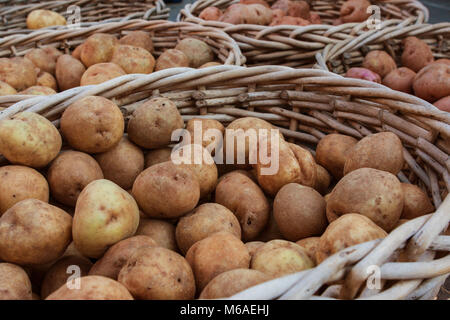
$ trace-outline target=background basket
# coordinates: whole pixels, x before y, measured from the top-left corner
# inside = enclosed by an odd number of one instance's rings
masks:
[[[36,112],[52,120],[57,127],[62,112],[73,102],[88,95],[100,95],[113,100],[119,105],[126,118],[141,104],[151,98],[159,96],[173,99],[185,121],[197,117],[214,119],[227,123],[239,117],[252,116],[270,121],[289,139],[312,150],[321,137],[331,132],[339,132],[359,139],[374,132],[389,131],[396,133],[403,142],[405,159],[408,168],[397,175],[402,182],[414,182],[427,190],[438,210],[433,214],[417,218],[401,225],[382,240],[376,240],[348,248],[330,257],[315,268],[264,283],[249,289],[233,297],[237,299],[271,299],[278,298],[301,299],[343,298],[400,299],[432,299],[450,271],[450,237],[441,234],[447,229],[450,218],[450,198],[447,194],[450,189],[449,160],[450,114],[439,110],[430,104],[413,96],[392,90],[382,85],[357,79],[348,79],[320,69],[295,69],[279,66],[271,66],[248,68],[227,65],[203,69],[176,68],[164,70],[147,75],[126,75],[98,85],[74,88],[52,96],[40,96],[19,102],[0,113],[0,120],[24,110]],[[369,275],[366,268],[375,265],[380,267],[383,287],[378,290],[359,290]],[[397,255],[402,248],[408,262],[396,262]],[[435,257],[436,251],[441,251],[439,259]],[[337,285],[336,280],[344,280]]]

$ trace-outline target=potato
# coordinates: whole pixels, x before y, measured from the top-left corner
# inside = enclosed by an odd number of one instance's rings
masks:
[[[439,109],[443,111],[450,112],[450,96],[448,96],[443,98],[442,98],[435,102],[434,103],[435,106]]]
[[[121,270],[118,277],[119,281],[130,291],[135,298],[147,300],[187,300],[194,299],[196,289],[194,275],[189,263],[182,256],[177,253],[167,249],[159,247],[148,247],[139,249],[128,261]]]
[[[342,23],[357,22],[363,22],[367,20],[370,16],[370,10],[368,13],[368,7],[372,4],[367,0],[348,0],[341,5],[340,14],[340,18]]]
[[[56,80],[54,76],[47,72],[41,72],[43,71],[39,72],[37,76],[37,80],[36,85],[38,86],[51,88],[54,92],[55,94],[58,89]]]
[[[401,183],[402,188],[404,196],[404,205],[401,217],[403,219],[413,219],[418,217],[424,215],[434,212],[434,208],[435,209],[428,196],[424,191],[417,186],[412,184],[406,183]]]
[[[79,278],[80,284],[79,290],[75,290],[67,285],[64,285],[47,297],[46,300],[133,300],[133,298],[127,289],[119,282],[102,276],[86,276]]]
[[[61,153],[52,163],[48,171],[47,176],[53,198],[64,205],[74,207],[81,192],[89,183],[96,180],[103,179],[104,177],[102,170],[97,162],[88,154],[81,152],[69,150]]]
[[[49,95],[56,94],[56,92],[54,89],[44,86],[32,86],[20,92],[19,93],[19,94],[26,95]]]
[[[272,20],[272,10],[260,4],[251,4],[247,5],[239,3],[232,5],[226,9],[225,13],[220,17],[220,21],[233,24],[245,24],[268,25]]]
[[[174,130],[183,128],[184,124],[183,120],[174,102],[166,98],[154,98],[139,106],[133,113],[128,123],[128,136],[131,141],[140,146],[147,149],[165,147],[171,143],[171,137]]]
[[[59,57],[56,63],[55,74],[58,85],[61,91],[67,90],[76,87],[80,86],[80,82],[82,77],[86,70],[83,64],[78,60],[67,54],[66,54]]]
[[[303,248],[307,254],[309,258],[313,261],[315,265],[317,265],[316,254],[320,239],[320,237],[309,237],[297,241],[296,244]]]
[[[132,31],[130,32],[119,40],[119,44],[124,45],[129,45],[142,48],[146,50],[150,53],[152,53],[154,49],[153,42],[151,38],[150,34],[144,31]]]
[[[348,153],[344,168],[344,175],[359,168],[372,168],[389,172],[396,175],[402,169],[404,162],[402,142],[396,134],[389,132],[381,132],[379,133],[369,135],[360,140]]]
[[[265,242],[261,241],[249,241],[251,242],[246,242],[245,245],[247,248],[251,257],[253,257],[255,253],[261,246],[265,244]]]
[[[56,207],[37,199],[26,199],[17,203],[6,211],[0,218],[0,259],[9,262],[21,265],[34,264],[45,264],[54,261],[62,255],[70,243],[71,239],[72,217],[64,211]]]
[[[412,87],[414,78],[416,73],[410,69],[406,67],[401,67],[390,72],[384,77],[382,81],[383,85],[395,90],[407,93],[412,93]]]
[[[189,67],[189,60],[187,56],[182,51],[175,49],[167,49],[157,58],[156,62],[155,71],[158,71],[170,68],[183,67]]]
[[[19,266],[13,264],[0,262],[0,300],[32,300],[32,292],[31,283],[29,278],[26,272]]]
[[[232,211],[237,218],[241,226],[242,234],[242,238],[246,241],[254,240],[263,230],[266,226],[268,222],[270,208],[269,203],[263,192],[255,182],[244,174],[237,172],[232,172],[220,179],[215,192],[215,201]]]
[[[133,195],[140,207],[148,217],[157,218],[173,218],[180,217],[196,207],[200,196],[200,188],[199,183],[194,173],[189,169],[174,164],[170,161],[157,164],[146,169],[136,178],[132,190]]]
[[[414,78],[413,87],[414,94],[418,97],[432,103],[446,96],[450,95],[450,63],[446,64],[447,63],[438,62],[438,59],[435,63],[431,63],[425,67],[420,70]]]
[[[251,269],[258,270],[273,278],[277,278],[289,274],[305,270],[314,267],[314,263],[308,256],[305,250],[301,247],[293,242],[282,240],[272,240],[260,247],[255,253],[251,262]]]
[[[259,4],[264,6],[268,8],[269,8],[269,4],[266,1],[262,0],[240,0],[239,3],[246,4],[246,5],[253,4]]]
[[[331,183],[331,177],[327,170],[321,166],[320,165],[316,165],[317,171],[317,176],[316,183],[314,187],[314,189],[318,191],[321,195],[325,195],[328,191],[329,187]]]
[[[62,115],[60,125],[61,131],[68,142],[72,147],[78,150],[89,153],[100,153],[108,151],[117,145],[120,141],[124,132],[124,121],[123,114],[115,103],[103,97],[97,96],[87,96],[73,103],[66,109]]]
[[[204,9],[203,9],[199,15],[199,18],[204,20],[211,21],[218,21],[222,15],[223,14],[221,10],[219,8],[215,7],[208,7]]]
[[[99,63],[89,67],[83,74],[80,80],[80,86],[99,84],[118,77],[125,75],[126,73],[121,67],[113,63]]]
[[[230,297],[251,287],[270,280],[269,276],[257,270],[245,269],[235,269],[220,274],[211,280],[208,284],[202,291],[198,299],[218,299]]]
[[[0,81],[0,96],[7,95],[13,95],[17,93],[17,92],[12,86],[7,83],[3,81]]]
[[[131,74],[141,73],[144,74],[148,74],[152,72],[155,66],[155,60],[151,53],[141,47],[137,47],[128,45],[119,45],[115,47],[111,60],[111,62],[116,64],[122,68],[126,73]]]
[[[81,277],[87,276],[89,271],[92,266],[92,262],[88,259],[83,257],[77,256],[67,256],[60,259],[55,263],[51,267],[46,273],[43,279],[40,292],[42,299],[44,299],[64,285],[71,280],[75,272]]]
[[[345,77],[349,78],[353,78],[365,80],[370,81],[377,83],[381,83],[381,76],[376,73],[368,69],[364,68],[357,67],[353,67],[346,71]]]
[[[259,241],[266,242],[273,240],[281,239],[285,239],[281,233],[274,217],[274,216],[273,212],[270,212],[268,222],[266,226],[263,230],[255,239],[255,241]]]
[[[295,182],[305,186],[312,187],[316,186],[317,178],[317,165],[311,153],[307,150],[293,143],[289,143],[289,146],[298,162],[300,168],[300,172],[295,180]]]
[[[144,167],[147,168],[156,164],[164,162],[171,160],[172,148],[166,147],[168,148],[164,148],[151,150],[145,155],[145,163]]]
[[[378,74],[382,79],[393,70],[397,68],[396,64],[393,58],[389,54],[384,51],[378,50],[373,50],[366,55],[362,64],[362,67],[366,68]]]
[[[9,166],[0,167],[0,216],[7,210],[20,201],[27,199],[37,199],[46,202],[49,200],[49,186],[44,176],[34,169],[23,166],[8,165]]]
[[[193,38],[185,38],[176,45],[175,49],[182,51],[188,58],[189,62],[189,67],[196,68],[206,63],[214,60],[214,55],[212,50],[204,41]]]
[[[416,37],[411,36],[406,38],[402,40],[403,48],[403,52],[401,56],[401,62],[404,67],[407,67],[415,72],[419,72],[425,66],[434,61],[433,53],[428,45],[422,40]]]
[[[52,161],[56,157],[60,150],[62,145],[62,141],[61,136],[55,126],[48,120],[42,116],[32,112],[25,111],[16,114],[9,119],[0,120],[0,153],[10,162],[14,164],[20,164],[36,168],[42,168]]]
[[[282,0],[278,0],[270,7],[275,10],[280,8],[283,12],[285,16],[296,17],[298,17],[306,20],[310,18],[310,11],[309,4],[305,1],[298,1]]]
[[[20,91],[32,86],[36,84],[37,78],[34,64],[30,60],[20,57],[15,57],[13,58],[0,58],[0,81],[5,82],[14,88],[15,90]]]
[[[108,180],[97,180],[92,182],[82,190],[79,196],[75,210],[73,225],[73,238],[76,248],[84,255],[88,257],[97,258],[101,257],[108,248],[119,241],[131,236],[135,234],[139,223],[139,209],[133,197],[114,183]]]
[[[309,22],[310,20],[311,24],[323,24],[321,19],[318,13],[312,12],[310,14]]]
[[[59,57],[64,54],[61,51],[54,47],[50,46],[47,46],[42,48],[42,50],[48,55],[56,62]]]
[[[151,238],[155,241],[158,246],[177,252],[178,250],[175,233],[175,226],[171,223],[167,221],[163,220],[155,219],[141,218],[139,224],[136,235],[142,235],[147,236]]]
[[[116,146],[104,153],[97,154],[95,158],[100,166],[106,179],[110,180],[117,184],[122,188],[126,190],[131,189],[136,178],[144,169],[144,155],[141,149],[129,141],[125,136],[120,141]]]
[[[39,29],[54,26],[66,25],[66,20],[63,16],[56,12],[49,10],[40,9],[36,10],[32,10],[27,16],[26,23],[28,29]]]
[[[223,231],[228,232],[234,235],[239,239],[241,238],[241,228],[237,219],[232,212],[222,205],[215,203],[205,203],[196,208],[193,212],[181,218],[178,223],[176,229],[176,239],[178,246],[184,255],[193,244],[217,232]]]
[[[153,247],[157,246],[156,241],[149,237],[142,235],[138,235],[122,240],[115,244],[106,251],[102,258],[95,263],[89,271],[89,275],[95,275],[107,277],[116,280],[122,268],[132,256],[136,252],[141,248],[148,247]]]
[[[400,183],[396,176],[388,172],[370,168],[362,168],[351,172],[342,178],[337,184],[333,190],[327,201],[327,216],[332,215],[340,216],[349,213],[358,213],[367,216],[379,226],[388,232],[395,226],[402,213],[404,202],[404,197],[402,188]]]
[[[209,151],[210,155],[214,155],[216,150],[219,151],[223,144],[223,136],[225,129],[223,125],[217,120],[209,119],[194,118],[188,121],[186,125],[186,129],[190,135],[190,139],[191,143],[200,144]]]
[[[314,189],[294,183],[290,183],[282,187],[275,197],[273,208],[274,217],[283,236],[288,240],[293,241],[297,241],[304,238],[314,236],[321,235],[327,226],[327,219],[325,214],[326,208],[326,203],[322,196]]]
[[[33,63],[35,67],[39,68],[42,71],[47,72],[53,75],[55,74],[56,61],[53,56],[50,55],[42,49],[40,48],[34,48],[29,51],[25,54],[25,58],[29,60]]]
[[[214,62],[209,62],[204,64],[199,67],[199,69],[210,67],[222,65],[224,64],[218,62],[212,61]]]
[[[386,237],[387,233],[368,218],[359,214],[349,213],[343,215],[329,225],[324,233],[320,238],[316,253],[316,259],[319,264],[330,256],[348,247],[361,243],[372,240]]]
[[[76,46],[71,55],[74,58],[80,61],[81,61],[81,53],[82,47],[84,43],[84,42],[82,43],[77,46]]]
[[[305,26],[310,25],[310,23],[308,20],[298,17],[286,16],[282,16],[282,17],[274,19],[272,19],[272,21],[270,24],[270,26],[284,25],[288,25]]]
[[[119,42],[117,38],[114,35],[102,33],[95,33],[87,38],[81,47],[80,58],[84,65],[89,68],[91,66],[96,64],[110,62],[115,48]]]
[[[186,259],[189,263],[194,273],[195,277],[196,285],[198,292],[202,291],[210,281],[218,275],[229,270],[244,268],[249,268],[250,262],[250,255],[245,245],[240,240],[230,233],[221,231],[213,234],[206,238],[195,243],[188,251],[186,255]]]

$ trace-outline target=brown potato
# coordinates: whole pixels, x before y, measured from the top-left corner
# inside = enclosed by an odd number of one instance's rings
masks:
[[[89,153],[100,153],[105,152],[111,149],[119,143],[124,133],[124,121],[123,114],[115,103],[103,97],[97,96],[87,96],[71,104],[64,112],[62,116],[60,125],[62,133],[72,147],[78,150]]]
[[[377,83],[381,83],[381,77],[377,73],[365,68],[353,67],[346,71],[345,77],[349,78],[353,78],[365,80],[370,81]]]
[[[82,277],[87,276],[90,268],[92,267],[92,262],[88,259],[83,257],[77,256],[67,256],[60,259],[55,263],[51,267],[46,273],[42,281],[41,287],[41,291],[40,291],[42,299],[44,299],[64,285],[71,280],[70,278],[75,272],[79,272],[79,276]]]
[[[366,55],[362,64],[363,67],[368,69],[378,74],[382,79],[393,70],[397,68],[396,64],[393,58],[389,54],[384,51],[378,50],[373,50]],[[361,0],[356,0],[359,1]]]
[[[165,147],[171,143],[171,137],[174,130],[183,128],[184,124],[183,120],[174,102],[166,98],[154,98],[139,106],[133,113],[128,123],[128,136],[130,140],[140,146],[148,149]]]
[[[81,49],[80,56],[81,60],[85,66],[89,68],[90,66],[101,63],[105,63],[111,61],[115,47],[119,42],[115,36],[110,34],[100,33],[95,33],[87,38],[83,44]]]
[[[47,297],[46,300],[133,300],[132,296],[126,288],[120,282],[101,276],[86,276],[79,278],[80,284],[80,289],[75,290],[71,287],[64,285]]]
[[[245,245],[237,238],[229,232],[217,232],[206,238],[195,243],[188,251],[186,255],[186,259],[191,266],[194,273],[198,292],[201,292],[210,281],[218,275],[224,272],[235,269],[244,268],[249,268],[250,262],[250,255]]]
[[[0,81],[0,96],[7,95],[13,95],[17,93],[17,92],[12,86],[7,83],[3,81]]]
[[[188,121],[186,125],[186,129],[190,135],[190,139],[191,143],[200,144],[205,148],[206,148],[211,155],[214,155],[216,150],[219,151],[223,144],[223,136],[225,129],[223,125],[217,120],[209,119],[194,118]]]
[[[196,289],[194,275],[192,270],[186,259],[177,253],[165,248],[157,247],[146,247],[138,249],[131,257],[121,270],[119,274],[118,279],[132,294],[136,299],[147,300],[189,300],[194,299]]]
[[[56,62],[59,57],[64,54],[61,51],[54,47],[50,46],[47,46],[42,48],[42,50],[48,55]]]
[[[76,87],[80,86],[80,82],[82,77],[86,70],[83,64],[78,60],[67,54],[66,54],[59,57],[56,64],[55,74],[58,85],[61,91],[67,90]]]
[[[305,19],[309,19],[310,15],[310,11],[309,4],[305,1],[298,1],[282,0],[278,0],[270,7],[274,10],[279,9],[283,11],[284,15],[284,16],[297,17]]]
[[[58,89],[56,80],[54,76],[47,72],[41,72],[43,71],[39,72],[37,76],[37,80],[36,85],[50,88],[56,93],[56,92]]]
[[[414,71],[406,67],[400,67],[402,68],[395,69],[387,74],[383,79],[382,83],[386,86],[394,90],[395,90],[407,93],[412,93],[412,87],[414,78],[416,74]]]
[[[218,21],[222,15],[223,14],[221,10],[219,8],[215,7],[208,7],[204,9],[203,9],[199,15],[199,18],[204,20],[211,21]]]
[[[141,149],[129,141],[125,136],[120,141],[116,146],[104,153],[99,154],[95,157],[103,172],[105,179],[111,180],[125,190],[131,189],[136,178],[144,169],[144,155]]]
[[[32,86],[20,92],[19,93],[19,94],[26,95],[49,95],[56,94],[56,91],[53,89],[49,87],[43,86]]]
[[[303,248],[307,254],[309,258],[313,261],[315,265],[317,265],[316,254],[318,247],[320,239],[320,237],[309,237],[297,241],[296,244]]]
[[[129,45],[142,48],[146,50],[150,53],[152,53],[154,49],[153,42],[148,32],[142,31],[131,31],[120,39],[119,42],[122,45]]]
[[[317,172],[317,176],[316,183],[314,187],[314,189],[318,191],[321,195],[325,195],[328,191],[329,187],[331,183],[331,177],[327,170],[320,165],[316,164]]]
[[[177,252],[178,250],[175,233],[175,226],[171,223],[165,220],[143,218],[141,217],[138,228],[135,235],[143,235],[147,236],[151,238],[155,241],[158,246]]]
[[[55,74],[56,61],[53,56],[50,55],[42,49],[40,48],[34,48],[29,51],[25,54],[25,58],[29,60],[33,63],[35,67],[39,68],[42,71],[47,72],[53,75]]]
[[[413,87],[414,94],[418,97],[432,103],[446,96],[450,95],[450,63],[443,63],[438,60],[437,61],[428,65],[420,70],[414,78]]]
[[[368,13],[368,7],[372,4],[366,0],[347,0],[342,4],[340,11],[340,18],[342,23],[357,22],[363,22],[367,20],[370,16],[370,10]]]
[[[269,213],[269,218],[268,222],[266,226],[263,230],[255,239],[255,241],[259,241],[266,242],[273,240],[281,239],[285,239],[281,233],[274,217],[273,211]]]
[[[249,241],[251,242],[246,242],[245,245],[247,248],[251,257],[252,258],[257,250],[263,245],[266,243],[262,241]]]
[[[396,176],[388,172],[370,168],[362,168],[351,172],[342,178],[337,184],[333,190],[327,201],[327,216],[332,215],[340,216],[349,213],[357,213],[367,216],[379,226],[388,232],[395,226],[401,215],[404,203],[404,197],[402,188],[400,183]]]
[[[23,166],[8,165],[9,166],[0,167],[0,216],[7,210],[20,201],[27,199],[37,199],[46,202],[49,200],[49,186],[44,176],[34,169]]]
[[[184,255],[193,244],[217,232],[223,231],[228,232],[234,235],[239,239],[241,238],[241,228],[237,219],[232,212],[222,205],[215,203],[205,203],[196,208],[193,212],[181,218],[178,223],[176,229],[176,239],[178,246]]]
[[[401,58],[401,62],[404,67],[407,67],[415,72],[419,72],[425,66],[434,61],[433,53],[428,45],[422,40],[416,37],[412,36],[405,38],[402,42],[404,49]]]
[[[317,263],[321,263],[327,258],[345,248],[361,243],[372,240],[386,237],[387,233],[368,218],[359,214],[348,213],[340,217],[329,225],[324,233],[320,238],[316,253],[316,257]]]
[[[13,58],[0,58],[0,81],[5,82],[14,88],[15,90],[20,91],[32,86],[36,84],[37,78],[34,64],[30,60],[20,57],[15,57]]]
[[[22,265],[33,264],[45,264],[54,261],[62,255],[71,241],[72,217],[64,211],[56,207],[42,201],[35,199],[27,199],[19,202],[5,212],[0,218],[0,259],[5,261]]]
[[[270,207],[269,203],[263,192],[253,180],[247,176],[239,172],[232,172],[221,178],[216,188],[215,195],[215,201],[231,210],[237,218],[241,226],[242,234],[242,238],[246,241],[254,240],[264,229],[268,223]]]
[[[19,266],[13,264],[0,262],[0,300],[32,300],[32,286],[29,278],[27,272]]]
[[[40,9],[32,10],[27,16],[26,23],[28,29],[39,29],[54,26],[66,25],[66,20],[63,16],[56,12],[50,10]]]
[[[172,148],[166,147],[168,148],[164,148],[151,150],[145,155],[145,166],[144,164],[145,169],[156,164],[164,162],[169,161],[171,160]]]
[[[348,153],[344,168],[344,175],[359,168],[372,168],[389,172],[396,175],[402,168],[404,163],[403,150],[403,146],[401,141],[397,135],[391,132],[381,132],[379,133],[369,135],[360,140]]]
[[[139,209],[133,197],[114,183],[108,180],[97,180],[92,182],[87,186],[81,192],[77,201],[73,222],[73,241],[78,251],[87,257],[97,258],[101,257],[108,248],[118,242],[135,234],[139,223]]]
[[[316,186],[317,178],[317,165],[313,156],[308,150],[297,145],[289,142],[289,146],[298,162],[300,168],[300,172],[295,181],[295,182],[305,186],[312,187]]]
[[[74,58],[80,61],[81,63],[81,53],[82,47],[84,43],[82,43],[77,46],[76,46],[71,55]]]
[[[131,74],[140,73],[144,74],[148,74],[152,72],[155,66],[155,60],[151,53],[141,47],[137,47],[129,45],[119,45],[115,47],[111,60],[111,62],[116,64],[122,68],[126,73]]]
[[[74,207],[81,192],[90,182],[104,178],[102,170],[97,162],[88,154],[81,152],[69,150],[61,153],[52,163],[48,171],[47,178],[49,183],[52,196],[59,202],[68,206]]]
[[[176,45],[175,49],[182,51],[188,58],[189,62],[189,67],[196,68],[206,63],[214,60],[214,55],[212,50],[204,41],[193,38],[185,38]]]
[[[95,275],[107,277],[116,280],[122,268],[137,250],[144,247],[153,247],[157,246],[156,241],[149,237],[144,235],[138,235],[120,241],[109,248],[105,253],[102,258],[96,261],[96,262],[89,271],[89,275]]]
[[[155,71],[158,71],[170,68],[183,67],[189,67],[189,60],[187,56],[181,51],[176,49],[167,49],[157,58],[156,62]]]
[[[184,167],[178,166],[169,161],[149,167],[140,174],[135,181],[131,192],[141,208],[148,217],[157,218],[174,218],[179,217],[194,209],[198,202],[200,195],[200,188],[199,183],[195,175],[191,170]]]
[[[402,188],[404,196],[404,204],[403,211],[401,217],[403,219],[413,219],[418,217],[424,215],[434,212],[434,208],[435,209],[428,196],[424,191],[417,186],[412,184],[406,183],[401,183]]]
[[[80,86],[99,84],[115,78],[125,75],[126,73],[121,67],[116,64],[112,63],[99,63],[89,67],[83,74],[80,80]]]
[[[443,111],[450,112],[450,96],[445,96],[447,97],[442,98],[435,102],[434,101],[434,106],[435,106],[439,109]]]
[[[250,269],[235,269],[233,270],[227,271],[220,274],[211,280],[208,284],[202,291],[198,299],[218,299],[230,297],[249,288],[272,279],[269,276],[259,271]]]
[[[282,187],[275,197],[273,208],[274,217],[283,236],[288,240],[293,241],[297,241],[304,238],[314,236],[321,235],[327,226],[327,219],[325,214],[326,208],[326,203],[322,196],[317,191],[312,188],[304,186],[295,183],[291,183]]]
[[[199,69],[210,67],[222,65],[224,64],[218,62],[212,61],[214,62],[209,62],[204,64],[199,67]]]
[[[62,145],[62,138],[55,126],[47,119],[37,113],[24,111],[16,114],[9,119],[0,120],[0,153],[10,162],[14,164],[20,164],[36,168],[42,168],[52,161],[58,154]]]

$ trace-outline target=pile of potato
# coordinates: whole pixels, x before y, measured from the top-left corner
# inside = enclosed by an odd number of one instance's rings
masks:
[[[361,67],[354,67],[349,69],[345,75],[346,77],[362,79],[383,84],[392,89],[414,95],[431,103],[441,110],[450,112],[450,59],[439,59],[435,60],[431,49],[426,42],[414,36],[406,37],[402,42],[402,52],[399,58],[399,68],[396,62],[386,51],[378,50],[371,51],[365,56]]]
[[[341,249],[366,241],[384,237],[397,226],[407,220],[432,212],[434,208],[426,192],[414,185],[402,183],[395,176],[405,166],[400,139],[394,133],[377,133],[359,140],[340,134],[329,134],[319,142],[315,157],[307,149],[287,141],[281,135],[268,143],[279,142],[279,170],[269,176],[262,173],[271,164],[259,160],[251,165],[215,164],[209,145],[222,146],[221,140],[207,136],[201,137],[202,144],[191,144],[195,139],[185,141],[186,146],[175,151],[171,139],[172,131],[184,128],[192,133],[198,120],[203,130],[215,129],[223,133],[228,129],[274,129],[270,123],[256,118],[241,118],[230,123],[226,128],[218,121],[207,119],[194,119],[185,124],[174,102],[165,98],[155,98],[138,105],[126,126],[120,109],[113,101],[97,96],[87,96],[73,103],[62,114],[59,130],[47,119],[35,113],[22,112],[0,122],[0,153],[11,163],[0,168],[0,299],[207,299],[227,297],[260,283],[292,273],[312,268]],[[173,155],[177,154],[189,159],[199,153],[204,156],[198,164],[174,162]],[[244,150],[231,155],[234,159],[251,157],[250,144]],[[80,287],[76,287],[73,275],[81,277]],[[225,134],[223,147],[230,143]]]
[[[210,46],[203,41],[193,38],[185,38],[179,41],[175,48],[165,50],[155,61],[153,42],[149,33],[142,31],[133,31],[118,39],[114,35],[102,33],[93,34],[73,50],[72,54],[64,54],[56,48],[50,46],[32,49],[26,53],[24,57],[0,58],[0,95],[22,94],[27,95],[51,95],[57,92],[80,86],[98,84],[123,75],[137,73],[147,74],[168,68],[179,67],[201,68],[221,64],[214,61],[215,55]]]

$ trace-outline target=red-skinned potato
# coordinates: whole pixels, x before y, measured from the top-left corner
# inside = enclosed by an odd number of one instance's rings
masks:
[[[384,77],[382,81],[383,85],[395,90],[407,93],[412,93],[412,88],[414,77],[417,75],[414,71],[406,67],[402,67],[393,70]]]
[[[340,18],[343,23],[356,22],[363,22],[369,18],[371,12],[367,12],[367,8],[372,4],[366,0],[348,0],[341,6],[340,13]]]
[[[278,0],[270,7],[273,9],[281,9],[284,13],[285,16],[296,17],[301,18],[306,20],[310,18],[309,5],[306,1],[298,1],[282,0]]]
[[[404,47],[403,52],[401,58],[402,66],[407,67],[415,72],[419,72],[425,66],[434,61],[433,53],[428,45],[423,41],[416,37],[411,36],[404,39],[402,43]]]
[[[416,76],[413,83],[413,89],[416,96],[425,100],[432,103],[446,96],[450,95],[450,63],[445,63],[447,62],[437,60],[437,61],[428,65],[419,71]]]
[[[447,97],[442,98],[435,102],[434,103],[435,106],[439,109],[443,111],[450,112],[450,96],[445,96]]]
[[[373,50],[366,55],[362,64],[362,67],[366,68],[378,74],[383,79],[388,73],[397,68],[396,64],[393,58],[389,54],[384,51],[378,50]]]
[[[203,9],[199,15],[199,18],[204,20],[211,21],[218,21],[222,15],[222,11],[219,8],[215,7],[208,7],[204,9]]]
[[[352,68],[351,68],[346,72],[345,77],[352,78],[360,79],[374,82],[379,83],[381,83],[381,77],[376,73],[366,68],[354,67]]]
[[[269,6],[267,2],[263,0],[240,0],[239,3],[246,4],[246,5],[253,4],[259,4],[264,6],[268,8],[269,8]]]
[[[272,20],[272,10],[262,5],[258,4],[254,4],[246,5],[238,3],[237,4],[233,4],[229,7],[227,9],[221,17],[220,21],[229,23],[234,24],[247,24],[268,25]]]

